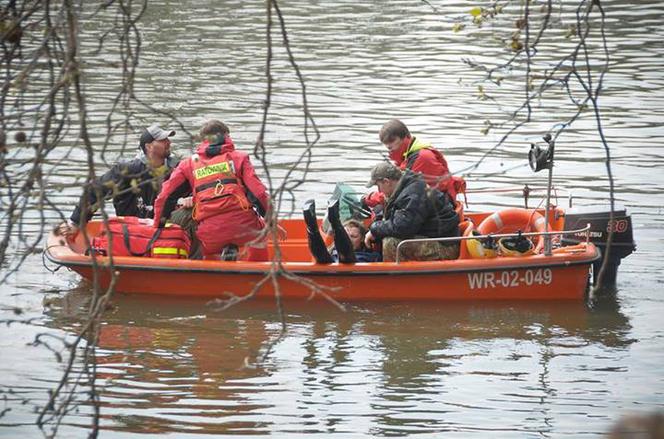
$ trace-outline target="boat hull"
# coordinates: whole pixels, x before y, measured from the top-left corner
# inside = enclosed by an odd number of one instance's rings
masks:
[[[559,265],[545,264],[528,268],[506,267],[493,270],[489,269],[410,272],[356,272],[336,271],[331,267],[326,273],[317,273],[310,270],[290,272],[302,281],[276,276],[280,296],[286,298],[306,299],[318,296],[312,292],[310,281],[314,283],[326,294],[338,301],[463,300],[583,300],[589,284],[589,265],[582,263],[573,265]],[[115,265],[117,275],[115,290],[119,292],[164,295],[218,298],[250,294],[258,283],[265,279],[269,271],[267,266],[263,272],[221,271],[161,270],[152,268]],[[275,293],[274,283],[270,280],[255,291],[257,297],[273,297]],[[89,266],[70,267],[88,280],[93,280],[93,269]],[[100,287],[107,288],[110,284],[110,270],[102,268],[99,272]]]
[[[294,220],[282,223],[289,232],[289,239],[279,245],[284,257],[280,266],[271,262],[215,261],[129,257],[115,257],[112,261],[107,257],[85,255],[82,236],[72,243],[53,232],[49,237],[45,252],[48,259],[57,264],[68,267],[90,281],[96,280],[103,289],[108,288],[115,272],[114,290],[123,293],[219,298],[254,294],[258,297],[274,297],[277,292],[281,297],[302,299],[330,297],[338,301],[507,300],[582,300],[587,294],[592,264],[600,257],[597,248],[591,243],[583,243],[558,249],[550,256],[499,257],[491,259],[475,259],[467,258],[445,261],[387,263],[330,264],[324,265],[311,262],[305,239],[298,231],[303,230],[303,225]],[[87,227],[91,237],[99,233],[101,225],[93,222]]]

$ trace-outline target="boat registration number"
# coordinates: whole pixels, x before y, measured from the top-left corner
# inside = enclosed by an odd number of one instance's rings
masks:
[[[542,269],[530,269],[519,271],[518,270],[490,272],[468,273],[468,280],[470,289],[482,289],[504,287],[516,287],[538,285],[548,285],[552,283],[553,277],[552,270],[548,268]]]

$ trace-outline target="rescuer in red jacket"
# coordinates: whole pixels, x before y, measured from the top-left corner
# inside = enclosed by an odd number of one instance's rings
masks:
[[[247,245],[248,260],[267,260],[268,255],[264,240],[255,242],[265,224],[262,218],[268,208],[268,194],[266,188],[256,174],[247,154],[236,150],[226,125],[219,120],[212,120],[205,123],[200,131],[201,138],[205,140],[198,146],[195,154],[191,158],[183,160],[173,172],[168,181],[163,184],[162,189],[154,204],[154,227],[162,227],[178,201],[174,194],[181,193],[184,185],[188,186],[193,194],[193,218],[197,224],[196,236],[200,242],[204,258],[213,258],[231,248]]]
[[[449,171],[447,162],[442,153],[429,144],[421,141],[412,135],[406,125],[398,119],[392,119],[383,125],[379,133],[379,138],[388,150],[390,159],[402,170],[408,170],[421,174],[428,186],[449,194],[452,200],[456,200],[457,193],[465,192],[465,181],[460,177],[452,176]],[[384,204],[385,199],[381,192],[372,192],[362,199],[368,207],[373,207],[379,204]]]

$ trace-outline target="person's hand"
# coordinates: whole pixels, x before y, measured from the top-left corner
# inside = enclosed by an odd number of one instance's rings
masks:
[[[193,197],[189,196],[191,197],[180,198],[178,199],[177,206],[180,208],[192,208],[193,206]]]
[[[364,240],[365,246],[370,249],[371,248],[372,248],[375,242],[375,239],[370,230],[365,235]]]
[[[63,235],[68,239],[66,240],[72,241],[75,239],[78,234],[80,230],[78,225],[69,220],[61,226],[60,230]]]
[[[385,196],[382,192],[374,191],[362,196],[361,203],[368,208],[372,208],[380,204],[385,204]]]
[[[380,204],[379,204],[372,209],[370,218],[372,222],[382,220],[384,219],[384,205]]]

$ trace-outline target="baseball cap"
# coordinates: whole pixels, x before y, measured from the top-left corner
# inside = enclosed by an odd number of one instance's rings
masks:
[[[161,128],[158,124],[153,124],[145,129],[142,134],[140,138],[140,147],[145,153],[145,145],[154,141],[155,140],[162,140],[175,135],[177,133],[173,130],[165,130]]]
[[[387,178],[391,180],[399,180],[402,174],[400,169],[388,162],[382,162],[373,167],[371,173],[371,177],[369,181],[366,185],[368,188],[376,185],[376,182],[382,179]]]

